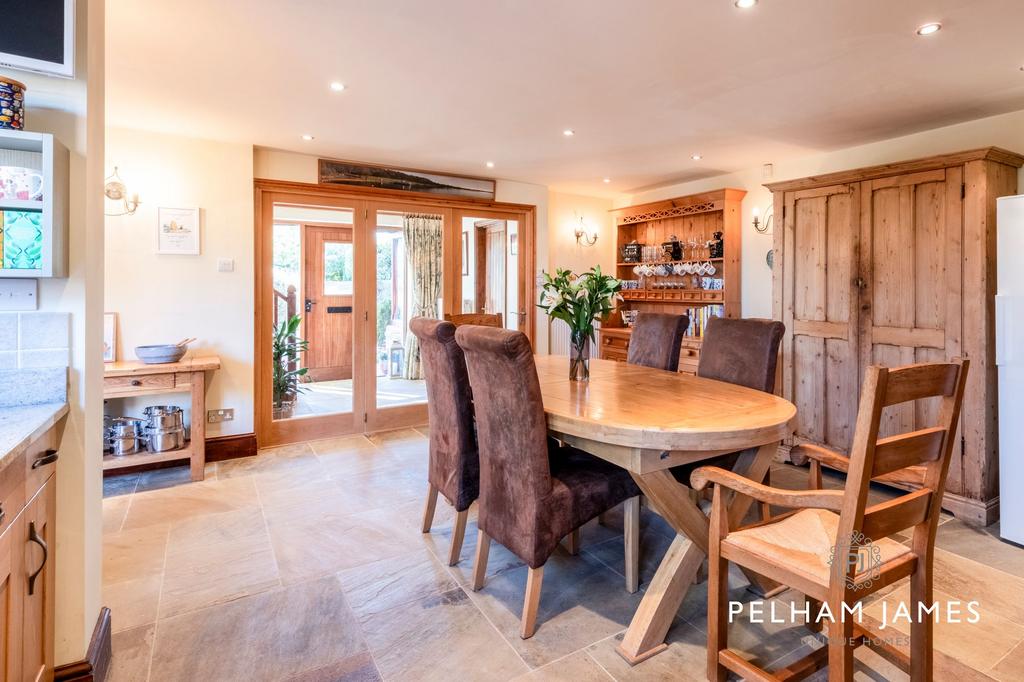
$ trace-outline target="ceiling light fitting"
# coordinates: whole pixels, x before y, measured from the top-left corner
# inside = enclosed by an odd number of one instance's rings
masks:
[[[693,160],[698,161],[702,159],[702,155],[700,154],[692,154],[690,158]]]
[[[942,28],[942,24],[938,22],[930,22],[932,23],[927,23],[920,26],[916,29],[916,34],[920,36],[928,36],[936,33]]]
[[[487,161],[485,164],[487,168],[494,168],[495,165],[493,161]]]
[[[300,137],[305,141],[311,141],[315,139],[313,135],[307,134],[305,134]]]
[[[563,135],[567,137],[571,137],[575,135],[575,131],[572,129],[567,129],[563,130]]]
[[[342,83],[338,81],[330,82],[330,89],[335,92],[341,92],[345,90],[346,86]]]
[[[758,2],[758,0],[735,0],[734,4],[737,8],[742,9],[749,9],[755,6]]]

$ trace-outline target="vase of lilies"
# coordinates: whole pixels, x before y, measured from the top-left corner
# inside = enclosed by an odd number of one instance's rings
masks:
[[[594,340],[595,322],[611,313],[620,297],[621,282],[615,277],[603,274],[599,265],[579,275],[563,269],[557,269],[555,275],[543,272],[544,282],[539,306],[551,317],[562,320],[570,327],[570,381],[589,381],[589,343]]]

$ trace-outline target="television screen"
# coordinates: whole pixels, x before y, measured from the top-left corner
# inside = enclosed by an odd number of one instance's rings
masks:
[[[0,65],[68,77],[74,77],[74,0],[0,0]]]

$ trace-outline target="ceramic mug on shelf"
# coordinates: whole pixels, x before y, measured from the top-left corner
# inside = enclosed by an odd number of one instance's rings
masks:
[[[44,188],[44,179],[41,173],[32,169],[15,166],[0,166],[0,199],[35,200],[41,200]]]

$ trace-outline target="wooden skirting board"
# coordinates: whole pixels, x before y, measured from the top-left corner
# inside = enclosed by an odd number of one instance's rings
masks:
[[[87,651],[85,659],[56,667],[54,671],[54,682],[101,682],[105,680],[110,667],[112,654],[111,643],[111,612],[109,608],[102,607]]]

